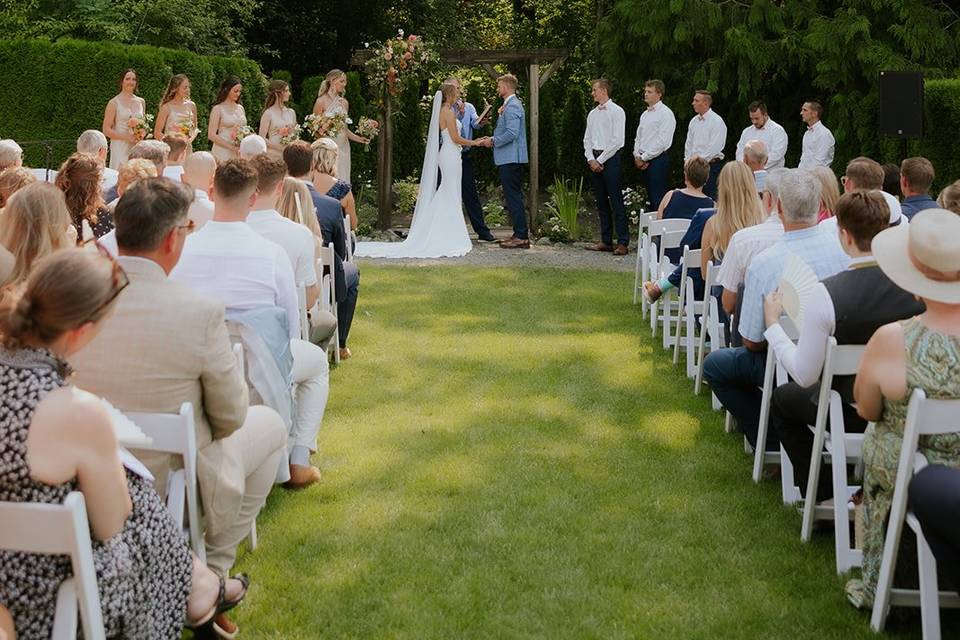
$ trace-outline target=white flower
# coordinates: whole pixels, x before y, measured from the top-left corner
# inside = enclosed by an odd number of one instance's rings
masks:
[[[404,35],[404,31],[401,29],[399,29],[398,32],[399,35],[402,36]]]

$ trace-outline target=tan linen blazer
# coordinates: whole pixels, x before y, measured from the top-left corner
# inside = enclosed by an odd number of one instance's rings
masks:
[[[119,261],[130,279],[130,285],[119,295],[112,314],[103,321],[100,334],[70,360],[76,372],[72,382],[77,386],[105,398],[122,411],[177,413],[183,401],[193,403],[198,449],[198,479],[208,533],[215,535],[238,516],[245,483],[245,472],[237,438],[228,437],[243,425],[248,407],[248,390],[240,375],[225,325],[223,303],[201,296],[185,286],[168,280],[162,268],[150,259],[120,256]],[[173,460],[171,456],[147,452],[135,452],[157,478],[156,487],[161,496],[165,493],[166,479]]]

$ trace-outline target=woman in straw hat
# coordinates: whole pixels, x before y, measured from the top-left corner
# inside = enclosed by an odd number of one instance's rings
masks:
[[[859,608],[872,607],[884,544],[885,522],[891,505],[909,399],[913,389],[921,388],[931,398],[960,398],[960,292],[960,215],[941,209],[932,209],[917,214],[909,225],[902,224],[879,233],[872,242],[873,253],[881,269],[899,287],[914,294],[926,304],[926,311],[920,315],[880,327],[868,343],[857,375],[854,392],[859,414],[873,423],[867,428],[863,444],[864,478],[864,533],[862,578],[847,582],[846,593],[852,603]],[[920,438],[919,449],[931,463],[960,468],[960,434],[944,434]]]

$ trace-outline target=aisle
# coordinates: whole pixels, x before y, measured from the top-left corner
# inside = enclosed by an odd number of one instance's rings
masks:
[[[799,544],[799,515],[779,505],[778,487],[748,485],[749,464],[737,439],[722,434],[722,419],[651,342],[627,296],[632,274],[544,269],[497,268],[364,266],[360,305],[351,344],[357,356],[333,372],[330,405],[320,439],[323,483],[302,493],[275,492],[259,522],[261,546],[237,566],[252,575],[254,587],[238,618],[245,638],[826,638],[871,638],[866,615],[854,612],[842,598],[842,581],[833,574],[832,539],[823,535],[809,547]],[[894,629],[906,629],[910,638],[920,625],[893,621]]]

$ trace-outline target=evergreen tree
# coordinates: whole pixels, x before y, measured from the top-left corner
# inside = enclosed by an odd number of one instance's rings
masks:
[[[566,98],[560,128],[560,133],[557,146],[558,152],[557,172],[560,177],[577,179],[585,175],[586,164],[583,152],[583,137],[586,124],[586,93],[581,83],[566,84]]]

